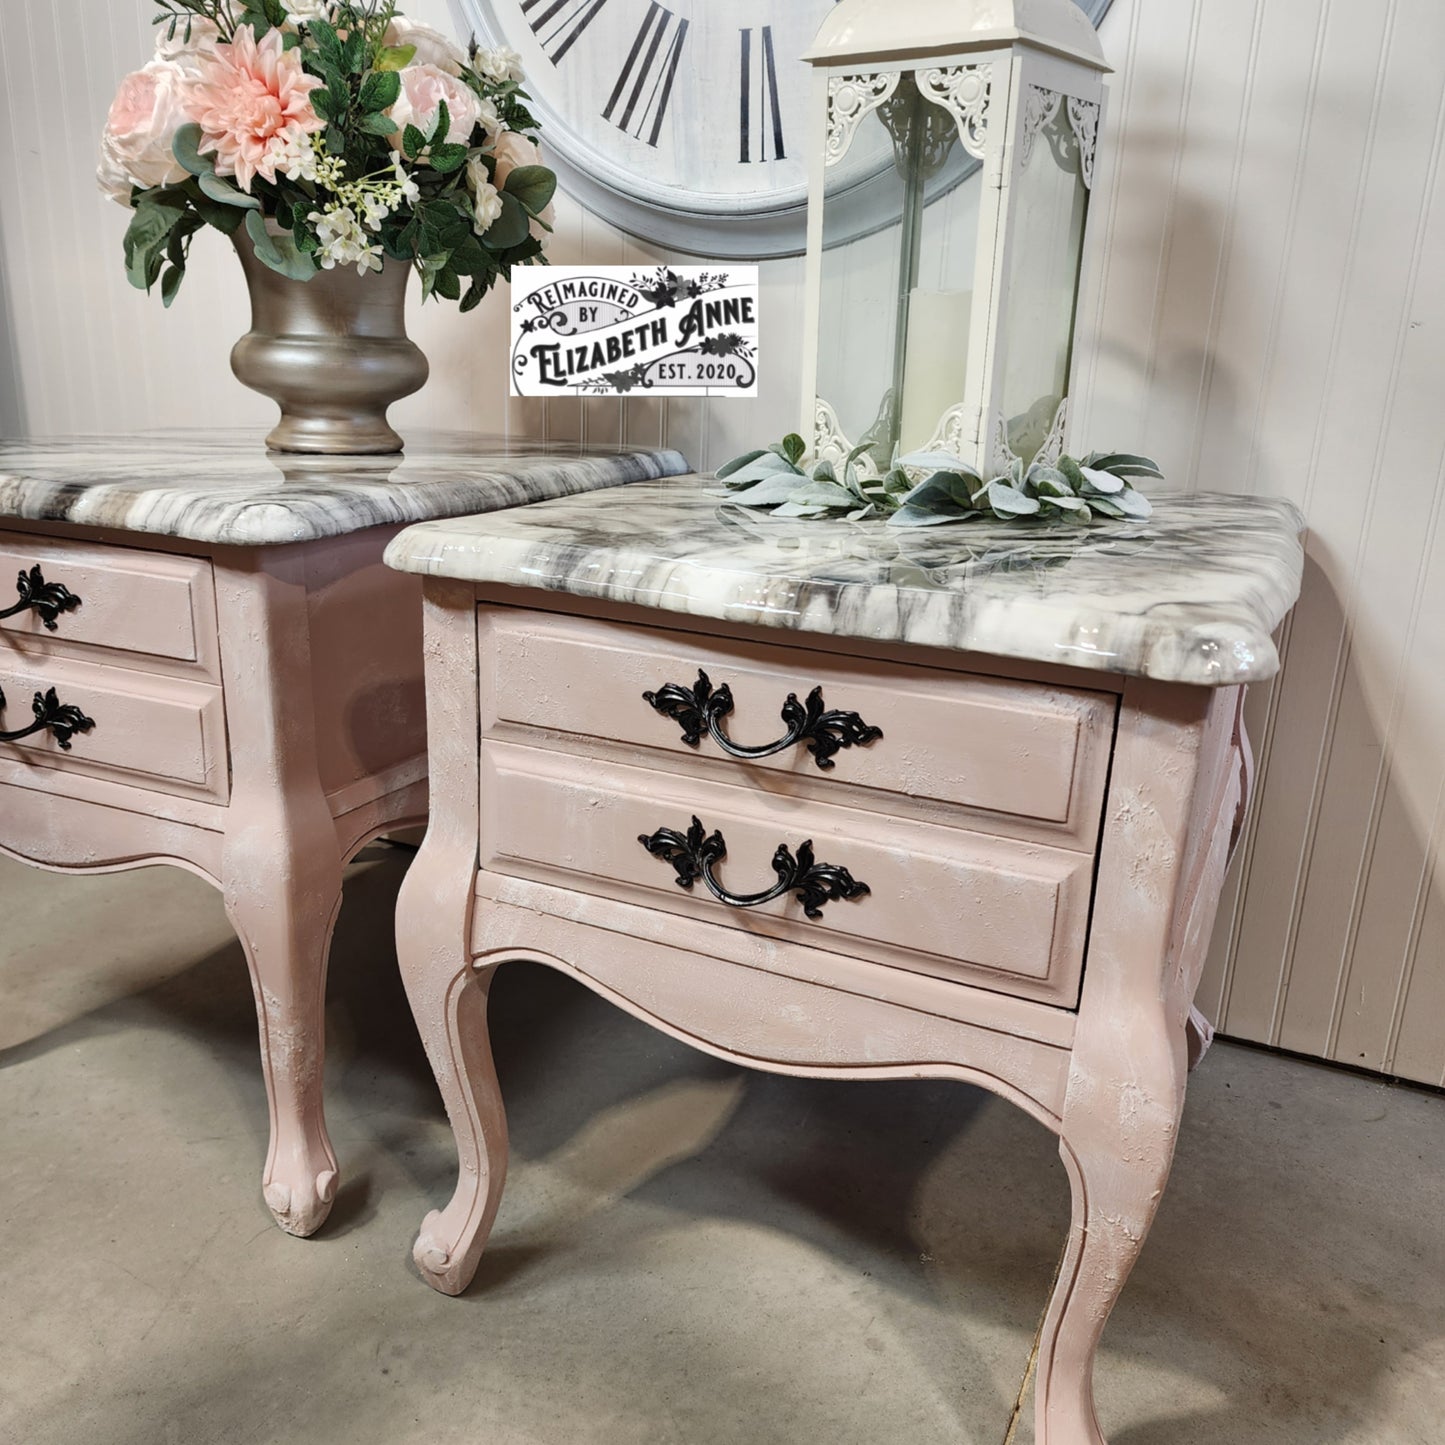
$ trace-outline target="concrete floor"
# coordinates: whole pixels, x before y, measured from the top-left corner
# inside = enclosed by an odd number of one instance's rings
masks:
[[[746,1073],[685,1049],[540,967],[505,969],[492,997],[495,1037],[513,1126],[513,1171],[492,1245],[469,1296],[449,1301],[419,1283],[408,1254],[421,1215],[450,1194],[455,1155],[394,969],[389,916],[406,857],[378,849],[352,871],[330,988],[329,1115],[346,1182],[324,1233],[300,1242],[275,1229],[258,1195],[266,1116],[245,967],[212,890],[174,869],[74,880],[0,863],[0,1147],[0,1442],[30,1445],[449,1445],[763,1445],[1002,1445],[1066,1223],[1066,1181],[1049,1137],[1017,1110],[959,1084],[810,1082]],[[1194,1078],[1175,1175],[1153,1235],[1104,1342],[1098,1380],[1101,1417],[1114,1445],[1439,1445],[1445,1431],[1445,1099],[1223,1045]],[[1033,1440],[1029,1411],[1016,1440]]]

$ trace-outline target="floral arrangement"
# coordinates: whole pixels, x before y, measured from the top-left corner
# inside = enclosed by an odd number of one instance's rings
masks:
[[[121,83],[102,136],[101,188],[135,212],[123,243],[129,280],[147,292],[158,283],[168,307],[184,279],[192,237],[207,225],[231,237],[243,226],[260,261],[281,274],[305,282],[322,269],[354,265],[360,273],[381,269],[387,257],[412,263],[421,275],[424,298],[436,294],[470,310],[513,265],[539,262],[551,224],[556,176],[541,163],[516,52],[457,47],[445,35],[398,15],[395,0],[160,0],[156,57]]]
[[[1149,500],[1130,485],[1130,478],[1163,478],[1157,464],[1145,457],[1123,453],[1094,453],[1081,461],[1064,455],[1052,464],[1036,461],[1026,468],[1017,458],[1006,473],[987,479],[951,453],[919,452],[895,457],[881,475],[858,464],[873,445],[866,442],[850,451],[840,471],[830,459],[807,463],[805,441],[792,433],[779,444],[738,457],[717,471],[729,501],[743,506],[770,508],[776,516],[819,518],[840,514],[847,520],[885,518],[893,527],[920,527],[990,518],[1002,521],[1063,519],[1086,524],[1096,516],[1144,522],[1153,514]]]

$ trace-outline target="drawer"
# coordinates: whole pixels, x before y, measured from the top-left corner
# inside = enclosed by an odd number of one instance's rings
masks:
[[[53,629],[36,609],[28,609],[0,621],[5,640],[23,651],[76,655],[80,649],[107,648],[107,661],[122,666],[146,666],[149,658],[192,665],[214,679],[218,678],[214,589],[210,564],[205,559],[0,531],[0,612],[21,600],[14,579],[38,566],[45,583],[81,599],[78,605],[53,613]]]
[[[767,938],[787,940],[1069,1008],[1077,1003],[1093,876],[1092,858],[1073,850],[1008,839],[732,785],[494,740],[481,745],[481,869],[701,918]],[[721,886],[736,894],[760,893],[780,882],[772,860],[782,844],[799,863],[800,846],[811,841],[815,865],[845,869],[868,893],[821,902],[811,920],[793,890],[758,907],[740,908],[718,901],[700,880],[684,891],[672,861],[654,855],[638,840],[668,828],[685,834],[695,817],[726,841],[726,858],[711,869]]]
[[[825,801],[846,791],[848,805],[1092,851],[1096,847],[1116,706],[1113,695],[849,657],[805,648],[736,641],[488,605],[480,610],[482,735],[630,761],[645,749],[653,766]],[[717,727],[738,746],[760,747],[790,735],[782,710],[790,693],[804,703],[817,687],[825,710],[856,715],[859,726],[880,729],[883,736],[864,745],[842,746],[821,766],[805,740],[769,757],[737,760],[706,730],[694,747],[683,739],[683,723],[643,700],[671,685],[683,708],[702,671],[716,691],[726,684],[734,705]]]
[[[154,676],[131,670],[52,657],[16,659],[0,651],[0,683],[5,699],[0,728],[9,733],[29,726],[36,720],[31,699],[53,688],[59,704],[77,707],[93,726],[73,734],[66,749],[49,730],[12,742],[0,742],[0,757],[36,766],[122,781],[155,790],[222,802],[228,795],[229,774],[222,694],[218,687],[188,679]]]

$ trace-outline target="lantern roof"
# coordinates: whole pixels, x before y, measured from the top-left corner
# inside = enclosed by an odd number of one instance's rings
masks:
[[[888,62],[1023,44],[1060,55],[1102,71],[1109,71],[1094,25],[1073,0],[840,0],[825,20],[812,47],[803,58],[815,64],[829,66],[852,62]]]

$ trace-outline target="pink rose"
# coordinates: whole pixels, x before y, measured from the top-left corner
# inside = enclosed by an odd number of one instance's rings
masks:
[[[496,160],[494,183],[499,190],[503,188],[510,173],[519,167],[543,165],[543,160],[539,147],[519,132],[503,131],[492,144],[491,151]],[[550,226],[555,225],[555,204],[549,203],[539,218],[533,220],[531,231],[545,242],[550,233],[538,224],[538,219]]]
[[[101,140],[101,161],[96,177],[102,189],[119,203],[128,205],[133,185],[146,189],[178,183],[188,174],[174,158],[172,147],[176,131],[190,119],[184,104],[185,74],[177,64],[164,60],[154,60],[139,71],[125,77],[112,104]]]
[[[483,114],[479,97],[461,81],[434,64],[413,64],[400,71],[401,94],[389,112],[398,129],[390,138],[394,148],[400,149],[405,128],[409,123],[427,136],[437,121],[440,105],[444,102],[448,108],[449,122],[447,135],[434,137],[433,144],[449,143],[468,144]]]
[[[466,54],[448,37],[432,27],[398,16],[393,19],[386,32],[384,42],[387,47],[413,46],[415,51],[411,64],[418,66],[433,66],[453,76],[459,76],[467,62]]]

